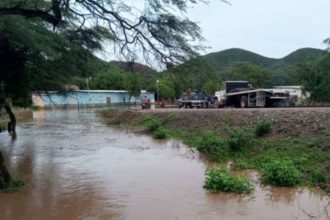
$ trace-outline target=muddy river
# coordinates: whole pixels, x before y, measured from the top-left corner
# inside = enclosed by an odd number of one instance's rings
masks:
[[[330,198],[303,188],[282,188],[260,187],[256,182],[256,191],[250,195],[239,195],[228,193],[211,194],[203,189],[204,174],[207,164],[200,158],[198,153],[188,148],[179,142],[172,140],[159,142],[146,135],[136,134],[107,126],[90,110],[79,111],[73,110],[67,111],[57,110],[54,111],[35,112],[33,120],[18,123],[18,138],[13,142],[6,133],[0,133],[0,147],[5,157],[6,163],[13,177],[23,180],[26,184],[21,191],[13,193],[0,193],[0,219],[4,220],[87,219],[85,220],[104,219],[143,220],[192,219],[250,220],[293,219],[330,219]],[[257,173],[250,172],[251,177],[257,182]]]

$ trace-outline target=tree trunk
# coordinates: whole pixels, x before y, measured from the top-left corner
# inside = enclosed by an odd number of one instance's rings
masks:
[[[0,189],[2,189],[6,188],[11,181],[12,180],[11,177],[4,164],[4,159],[2,154],[0,150]],[[4,107],[8,115],[9,115],[10,121],[7,128],[9,133],[11,134],[12,138],[16,138],[16,118],[9,105],[5,103]]]
[[[11,177],[4,164],[4,159],[2,154],[0,150],[0,189],[4,189],[11,181]]]
[[[7,128],[9,133],[13,135],[16,135],[16,118],[9,105],[7,103],[4,107],[8,115],[9,115],[10,121]]]

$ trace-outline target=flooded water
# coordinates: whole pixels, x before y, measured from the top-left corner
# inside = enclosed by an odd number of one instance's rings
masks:
[[[56,111],[34,112],[34,120],[19,123],[17,128],[18,136],[15,142],[5,133],[0,133],[0,146],[12,175],[16,178],[23,180],[26,184],[20,192],[12,193],[0,193],[0,220],[51,219],[121,219],[125,220],[198,219],[246,220],[281,219],[330,219],[330,198],[304,189],[260,187],[257,183],[255,192],[250,195],[238,195],[230,193],[213,194],[203,190],[204,173],[207,166],[199,157],[198,153],[173,140],[160,142],[145,135],[137,134],[115,129],[104,124],[90,111]],[[251,172],[251,178],[257,179],[257,174]]]

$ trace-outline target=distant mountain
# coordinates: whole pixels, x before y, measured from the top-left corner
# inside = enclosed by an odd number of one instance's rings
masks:
[[[232,48],[234,49],[230,49],[218,52],[208,54],[200,57],[200,58],[205,60],[216,67],[219,71],[225,70],[227,67],[236,62],[248,62],[266,68],[284,68],[302,62],[318,57],[327,53],[323,50],[311,48],[304,48],[297,50],[286,56],[280,59],[270,58],[245,50],[236,48]]]
[[[226,69],[227,67],[236,62],[247,62],[258,65],[263,67],[271,65],[272,63],[276,61],[276,59],[268,58],[252,52],[246,50],[235,48],[231,49],[230,49],[201,56],[201,58],[209,62],[214,65],[217,69],[221,71]]]
[[[268,67],[273,68],[281,68],[294,65],[299,63],[308,61],[309,60],[314,59],[318,57],[322,56],[329,53],[323,50],[311,48],[301,48],[303,49],[299,49],[280,59],[277,59],[273,64]]]

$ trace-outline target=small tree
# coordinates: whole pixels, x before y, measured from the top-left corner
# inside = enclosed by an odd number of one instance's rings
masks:
[[[176,93],[174,87],[174,83],[168,78],[162,78],[159,83],[159,89],[160,97],[167,99],[170,99],[174,97]]]
[[[214,93],[218,90],[219,86],[219,82],[216,80],[210,80],[204,85],[203,90],[203,92],[207,95],[214,95]]]
[[[132,96],[136,97],[140,95],[141,91],[140,79],[139,76],[133,73],[131,73],[126,76],[125,75],[124,82],[124,86],[125,90],[127,90],[129,94],[129,103],[130,101]]]

